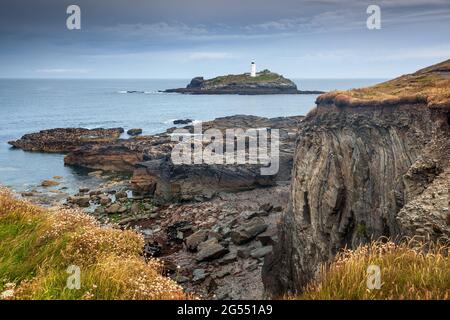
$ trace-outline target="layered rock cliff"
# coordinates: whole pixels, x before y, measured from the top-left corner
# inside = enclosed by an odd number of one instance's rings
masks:
[[[450,236],[448,191],[450,183],[450,60],[442,63],[370,88],[324,94],[317,99],[317,106],[301,124],[295,152],[289,205],[282,218],[279,229],[279,240],[272,255],[266,258],[263,270],[263,279],[267,293],[274,296],[299,292],[315,276],[320,264],[331,260],[339,250],[345,247],[354,248],[358,245],[383,236],[396,237],[420,235],[433,239]]]

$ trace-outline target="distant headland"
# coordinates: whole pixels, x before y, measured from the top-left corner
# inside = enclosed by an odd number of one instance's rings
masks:
[[[194,77],[189,84],[184,88],[168,89],[162,92],[169,93],[196,94],[229,94],[252,95],[275,94],[320,94],[324,91],[306,91],[298,90],[297,85],[292,81],[279,74],[270,71],[266,69],[260,72],[256,72],[256,66],[252,61],[251,68],[251,72],[242,74],[220,76],[210,79],[205,79],[202,77]]]

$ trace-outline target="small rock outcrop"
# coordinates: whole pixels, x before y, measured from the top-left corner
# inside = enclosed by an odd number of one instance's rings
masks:
[[[128,130],[127,129],[127,134],[131,136],[137,136],[141,134],[142,134],[143,130],[139,128],[133,128]]]
[[[124,132],[124,128],[116,128],[106,129],[100,128],[96,129],[74,128],[57,128],[55,129],[43,130],[39,132],[24,135],[21,139],[7,142],[14,147],[22,149],[26,151],[55,152],[69,152],[83,145],[97,143],[106,143],[114,141],[118,139],[120,135]]]

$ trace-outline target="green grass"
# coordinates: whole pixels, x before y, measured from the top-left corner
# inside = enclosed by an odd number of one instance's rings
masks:
[[[269,72],[261,72],[263,73],[258,73],[256,77],[251,77],[247,74],[231,75],[221,76],[208,80],[207,81],[207,85],[219,85],[233,83],[250,83],[261,82],[274,81],[284,79],[283,77],[275,73]]]
[[[182,289],[172,280],[162,275],[163,265],[156,259],[145,261],[141,254],[144,243],[142,237],[131,231],[124,231],[110,227],[102,227],[91,217],[81,212],[61,209],[50,211],[14,198],[8,191],[1,189],[0,194],[0,297],[12,299],[176,299],[187,298]],[[69,275],[66,271],[71,264],[80,267],[81,289],[68,289],[66,286]],[[9,292],[13,294],[5,296]]]

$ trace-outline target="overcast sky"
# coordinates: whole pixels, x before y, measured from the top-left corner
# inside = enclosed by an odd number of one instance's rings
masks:
[[[292,78],[388,78],[414,71],[422,67],[450,58],[450,0],[391,0],[369,1],[343,0],[139,0],[0,0],[0,77],[63,78],[189,78],[200,75],[207,77],[223,74],[248,72],[250,61],[255,60],[259,69],[266,68]],[[67,30],[66,25],[66,9],[72,3],[81,7],[81,30]],[[381,30],[369,30],[366,26],[367,8],[371,3],[381,7]]]

